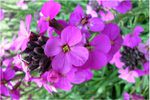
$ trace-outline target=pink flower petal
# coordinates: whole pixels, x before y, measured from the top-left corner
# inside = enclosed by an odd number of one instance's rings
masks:
[[[57,55],[58,54],[62,51],[62,47],[61,49],[62,44],[60,39],[58,38],[50,38],[46,43],[44,50],[45,53],[48,57]]]
[[[142,31],[143,33],[144,29],[140,26],[136,26],[133,31],[133,35],[136,35],[137,36],[141,34]]]
[[[0,91],[1,89],[0,94],[6,95],[4,96],[9,96],[9,89],[4,85],[0,85]]]
[[[122,1],[116,8],[116,10],[122,14],[124,14],[130,10],[132,9],[132,5],[131,1],[127,0],[126,1]]]
[[[32,18],[32,15],[27,15],[26,18],[26,26],[28,33],[30,30],[30,26]]]
[[[61,36],[61,38],[64,42],[70,46],[76,45],[78,43],[82,40],[82,35],[80,29],[76,28],[78,27],[72,26],[68,26],[62,31]]]
[[[10,80],[10,79],[14,78],[15,74],[15,71],[10,68],[9,69],[8,67],[4,73],[4,77],[6,80]]]
[[[104,25],[103,21],[99,18],[98,18],[94,17],[96,18],[92,18],[89,20],[89,24],[88,25],[91,31],[95,32],[99,32],[103,30],[104,26]]]
[[[65,78],[61,78],[59,81],[59,83],[58,81],[55,85],[56,88],[59,88],[66,91],[72,90],[71,89],[73,85]]]
[[[65,73],[69,72],[72,67],[71,61],[69,60],[71,60],[68,54],[67,53],[65,54],[62,52],[60,53],[54,57],[54,59],[52,61],[52,65],[53,69],[59,72],[64,74]]]
[[[75,47],[71,47],[71,51],[69,52],[71,63],[76,66],[81,66],[82,65],[87,61],[89,54],[88,50],[84,47],[78,46],[73,46]]]
[[[59,3],[52,1],[48,1],[47,3],[46,1],[42,7],[41,11],[44,16],[46,17],[50,17],[50,19],[56,18],[55,17],[59,12],[61,8],[61,5]]]
[[[71,16],[70,14],[69,24],[74,25],[78,25],[80,22],[84,15],[84,13],[82,7],[79,5],[77,5],[77,6],[71,14]]]
[[[39,31],[40,35],[44,35],[47,30],[49,26],[49,22],[45,21],[44,18],[41,17],[39,21],[38,22],[37,30]]]
[[[85,68],[91,68],[96,70],[100,69],[106,65],[107,63],[107,59],[106,55],[102,53],[99,51],[91,51],[89,55],[89,59],[87,61],[83,66]]]
[[[91,44],[94,48],[95,49],[105,53],[108,53],[111,48],[111,45],[110,40],[107,35],[101,34],[97,35],[91,42]]]
[[[114,23],[108,23],[110,24],[106,24],[104,30],[103,29],[102,33],[108,35],[111,40],[115,40],[117,38],[120,33],[120,29],[118,25]]]

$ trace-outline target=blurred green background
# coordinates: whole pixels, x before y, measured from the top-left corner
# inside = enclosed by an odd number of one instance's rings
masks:
[[[77,100],[88,99],[107,99],[105,100],[114,99],[120,99],[120,100],[124,97],[122,97],[123,92],[134,93],[140,94],[141,95],[148,99],[149,89],[148,85],[149,81],[148,76],[145,76],[137,79],[135,84],[130,84],[125,81],[118,78],[118,71],[116,67],[112,65],[108,65],[108,66],[103,68],[103,69],[98,71],[94,71],[94,75],[93,79],[89,81],[79,85],[74,85],[74,87],[71,91],[67,92],[62,91],[58,89],[58,93],[50,94],[45,90],[46,89],[40,88],[40,89],[36,87],[36,84],[30,82],[28,87],[23,86],[21,87],[24,91],[21,98],[23,100],[25,100],[31,96],[33,100],[37,100],[64,99],[73,99]],[[4,12],[5,16],[4,20],[0,21],[0,42],[5,39],[8,39],[9,41],[13,41],[13,38],[17,35],[20,23],[20,20],[24,20],[26,15],[28,14],[32,14],[33,20],[32,19],[31,31],[36,32],[36,28],[38,16],[38,12],[40,11],[42,4],[47,0],[28,0],[26,1],[28,8],[27,10],[23,10],[19,7],[16,6],[16,2],[18,2],[18,0],[0,0],[0,8],[4,9]],[[115,12],[113,13],[116,13],[116,17],[114,21],[112,22],[118,23],[122,30],[123,35],[128,33],[131,32],[136,25],[141,25],[144,29],[144,31],[141,36],[144,42],[148,39],[149,33],[149,10],[148,8],[149,4],[149,0],[133,0],[132,2],[133,6],[132,10],[126,14],[122,15]],[[71,12],[73,11],[77,4],[80,4],[84,9],[86,12],[86,5],[88,2],[88,0],[55,0],[61,3],[62,7],[60,12],[56,18],[57,19],[63,19],[68,21]]]

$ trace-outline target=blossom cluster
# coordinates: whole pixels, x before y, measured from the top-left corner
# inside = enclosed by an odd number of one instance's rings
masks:
[[[136,26],[132,32],[122,37],[121,29],[117,23],[109,22],[107,21],[113,20],[115,17],[111,11],[113,10],[123,14],[132,9],[132,5],[130,0],[116,0],[112,2],[108,1],[99,0],[95,1],[90,1],[87,7],[86,14],[81,5],[77,5],[74,10],[71,14],[68,22],[62,19],[56,19],[59,12],[61,8],[61,4],[57,2],[53,1],[49,1],[45,2],[42,6],[39,14],[40,18],[37,22],[37,31],[33,33],[30,28],[32,17],[30,14],[26,16],[25,21],[20,20],[20,27],[18,33],[18,37],[14,39],[13,43],[8,43],[5,40],[0,46],[0,53],[1,59],[0,66],[2,66],[0,69],[1,77],[0,75],[1,80],[0,85],[2,90],[0,93],[3,96],[10,96],[15,99],[19,99],[21,93],[21,89],[19,87],[23,81],[36,83],[39,87],[43,87],[50,93],[57,92],[57,89],[68,91],[72,89],[73,85],[82,83],[92,79],[93,77],[93,70],[100,70],[104,67],[107,67],[107,64],[114,64],[118,68],[119,78],[123,79],[131,83],[135,83],[135,78],[143,76],[148,74],[149,69],[148,48],[149,42],[145,43],[142,43],[142,39],[140,38],[140,34],[145,30],[140,26]],[[11,57],[7,57],[10,50],[18,54]],[[23,74],[18,80],[17,74],[23,72]],[[4,17],[2,15],[1,19]],[[16,4],[19,5],[20,3]]]

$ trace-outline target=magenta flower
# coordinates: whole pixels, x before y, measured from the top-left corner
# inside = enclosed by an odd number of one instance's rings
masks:
[[[100,18],[96,17],[91,18],[91,15],[86,15],[88,16],[85,15],[81,6],[79,4],[72,13],[71,13],[69,21],[69,24],[77,26],[82,29],[83,28],[88,27],[85,29],[89,28],[91,31],[95,32],[99,32],[104,28],[104,24]]]
[[[13,49],[14,47],[16,51],[20,49],[23,51],[23,49],[24,51],[27,46],[28,40],[29,42],[30,31],[30,27],[32,16],[31,15],[27,15],[26,17],[26,21],[24,22],[25,21],[20,21],[20,28],[18,33],[18,37],[14,42],[12,46]]]
[[[111,47],[111,42],[108,36],[103,34],[99,34],[95,37],[94,38],[89,44],[88,43],[86,47],[89,48],[89,53],[90,51],[89,56],[89,58],[85,64],[83,66],[87,68],[87,67],[90,68],[97,70],[100,69],[106,65],[108,61],[107,58],[107,53],[110,51]]]
[[[24,61],[21,56],[22,55],[18,55],[14,57],[13,62],[16,67],[18,67],[18,69],[21,69],[25,74],[24,80],[28,82],[29,80],[30,82],[31,77],[28,67],[28,66]]]
[[[120,60],[122,55],[121,54],[119,50],[116,54],[115,52],[115,54],[110,62],[112,64],[116,64],[114,65],[118,68],[122,68],[124,65],[123,61],[122,63],[121,61],[122,60]]]
[[[144,97],[138,94],[133,93],[135,94],[128,94],[126,91],[123,95],[124,100],[144,100]]]
[[[114,16],[112,12],[108,10],[109,11],[101,11],[103,10],[99,11],[99,13],[101,17],[102,20],[108,22],[106,21],[110,21],[114,19]]]
[[[74,78],[74,73],[75,73],[75,70],[74,69],[71,69],[68,73],[65,74],[62,74],[55,71],[55,73],[57,73],[57,74],[55,74],[55,76],[54,76],[54,74],[52,76],[51,73],[49,74],[50,76],[48,76],[48,80],[50,78],[52,79],[53,77],[55,77],[55,80],[57,76],[57,79],[59,79],[56,81],[55,82],[53,81],[54,82],[54,85],[56,88],[62,89],[66,91],[68,91],[71,90],[72,86],[74,86],[71,83]],[[57,74],[59,74],[57,75]]]
[[[40,34],[43,35],[47,30],[49,26],[49,21],[56,17],[56,16],[59,12],[61,8],[61,5],[59,3],[52,1],[47,1],[49,2],[45,2],[42,7],[41,10],[41,14],[40,12],[41,16],[41,17],[39,21],[38,22],[38,27],[40,31]]]
[[[66,73],[69,72],[73,65],[76,66],[80,66],[84,64],[87,61],[88,57],[88,50],[86,48],[79,44],[80,43],[82,39],[82,35],[80,30],[77,27],[73,26],[67,26],[61,33],[61,37],[59,38],[53,38],[48,40],[45,46],[45,50],[44,48],[45,54],[49,57],[55,57],[52,60],[52,65],[53,69],[57,71],[62,73]]]
[[[92,71],[88,68],[76,68],[76,70],[74,74],[74,76],[72,82],[72,83],[76,84],[80,84],[91,79],[92,79],[93,75]]]
[[[102,30],[102,34],[106,34],[109,38],[111,42],[111,48],[108,54],[107,53],[108,61],[110,61],[111,60],[113,56],[120,48],[122,44],[123,40],[120,33],[120,29],[118,25],[113,23],[109,23],[108,25],[107,23],[103,31]]]
[[[146,60],[149,60],[149,40],[146,40],[148,41],[144,44],[145,43],[139,43],[138,47],[139,51],[143,53],[145,56]]]
[[[105,9],[109,9],[107,10],[112,9],[113,9],[117,11],[122,14],[124,14],[130,10],[132,9],[132,4],[130,0],[114,0],[116,1],[108,0],[107,1],[101,0],[97,0],[97,1],[99,4],[100,5]]]
[[[11,95],[9,93],[9,89],[10,88],[6,87],[7,82],[8,84],[10,80],[14,78],[15,74],[15,71],[10,68],[7,68],[4,72],[0,66],[0,81],[1,79],[0,85],[1,89],[0,94],[7,96]]]
[[[133,31],[133,32],[126,35],[125,34],[123,45],[124,45],[128,46],[132,48],[136,46],[138,46],[138,44],[142,41],[140,37],[141,32],[143,32],[144,31],[142,27],[140,26],[136,26]]]
[[[147,62],[143,64],[143,69],[141,70],[142,69],[137,69],[136,71],[140,77],[141,76],[149,75],[149,62]]]
[[[4,19],[4,14],[3,9],[0,8],[0,21]]]
[[[50,84],[49,83],[47,79],[48,73],[49,72],[45,72],[45,73],[41,75],[42,76],[37,78],[33,78],[30,80],[34,82],[40,87],[44,86],[43,87],[50,93],[55,92],[57,92],[56,88],[52,85]]]
[[[73,84],[79,84],[86,81],[91,79],[93,75],[89,69],[82,69],[72,68],[68,73],[64,74],[62,74],[54,70],[49,71],[49,73],[47,77],[47,80],[52,83],[53,83],[56,88],[59,88],[64,90],[67,91],[71,90],[71,89],[73,86]]]
[[[119,78],[121,78],[131,83],[135,83],[135,78],[139,77],[137,72],[135,71],[131,71],[127,68],[125,69],[119,69],[119,75],[120,73]]]
[[[123,0],[125,1],[122,0],[119,4],[115,9],[117,11],[122,14],[124,14],[132,9],[132,4],[130,0]]]

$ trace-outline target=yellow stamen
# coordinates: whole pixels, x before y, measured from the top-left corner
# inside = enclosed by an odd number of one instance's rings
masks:
[[[50,17],[48,17],[44,20],[49,21],[50,21]]]
[[[64,45],[63,48],[63,52],[65,52],[65,53],[69,51],[70,51],[70,49],[68,45]]]

